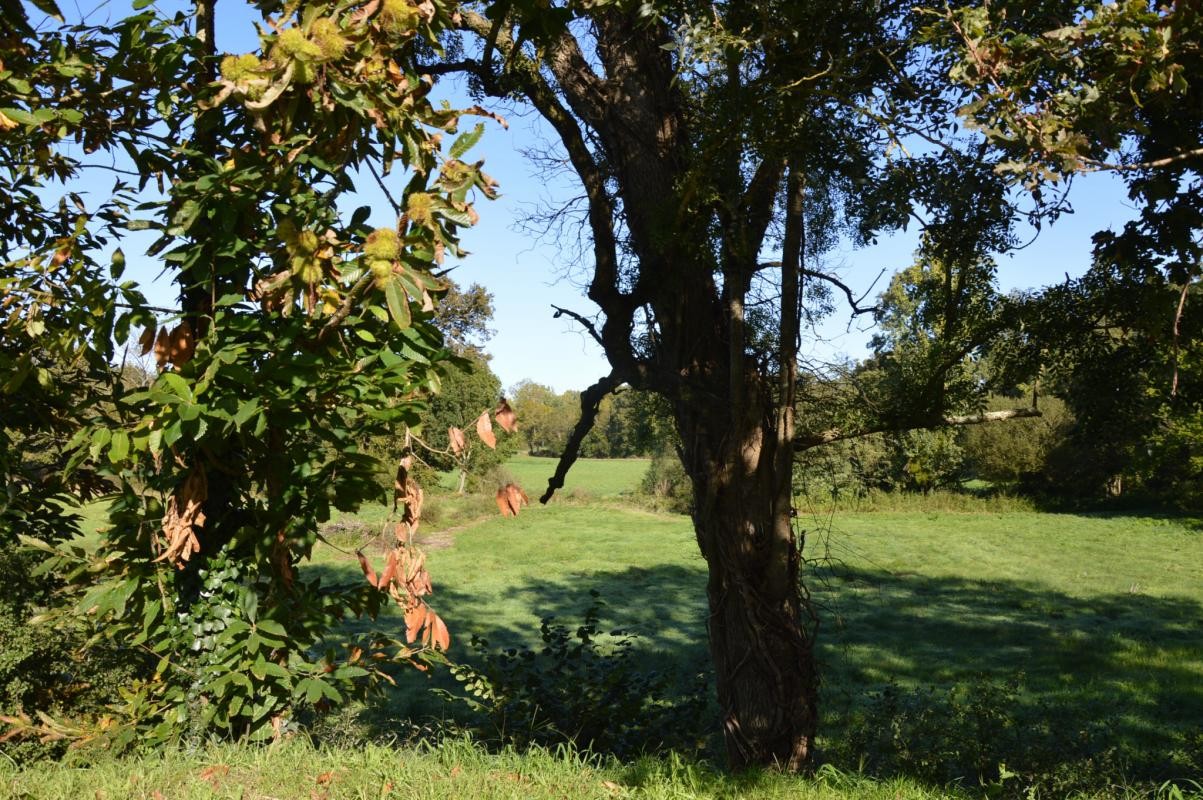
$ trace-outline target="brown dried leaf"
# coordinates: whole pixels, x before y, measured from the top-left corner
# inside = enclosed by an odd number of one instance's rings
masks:
[[[466,447],[466,438],[464,432],[458,428],[453,426],[448,429],[449,444],[452,452],[457,455],[463,452]]]
[[[206,767],[199,774],[200,779],[209,783],[213,789],[218,789],[221,783],[220,779],[226,777],[230,771],[229,765],[219,764]]]
[[[517,430],[516,415],[504,397],[502,398],[499,405],[494,412],[494,416],[498,424],[508,433],[515,433]]]
[[[162,521],[162,529],[168,545],[155,561],[168,561],[181,569],[193,554],[200,551],[200,544],[194,529],[203,527],[205,520],[203,506],[207,496],[207,476],[199,465],[192,470],[167,503],[167,510]]]
[[[171,338],[170,334],[166,328],[160,328],[155,339],[153,349],[157,367],[161,370],[168,364]]]
[[[151,352],[155,345],[156,329],[157,325],[152,325],[144,330],[139,340],[140,348],[140,355],[145,356]]]
[[[477,433],[482,442],[492,449],[496,449],[496,438],[493,432],[489,413],[485,410],[477,419],[475,423]]]
[[[400,459],[396,473],[394,487],[394,503],[393,507],[394,513],[398,508],[400,503],[404,502],[406,494],[406,486],[408,482],[408,472],[412,465],[412,456],[406,456]]]
[[[183,365],[192,359],[195,349],[195,341],[190,324],[185,319],[171,333],[169,356],[169,360],[177,366]]]
[[[428,618],[430,645],[434,648],[445,652],[449,649],[450,643],[450,638],[448,629],[444,621],[434,612],[430,610]]]
[[[398,561],[396,548],[390,552],[387,560],[385,569],[379,577],[378,586],[383,587],[390,585],[394,582],[398,569]]]
[[[509,517],[514,515],[509,503],[509,497],[505,488],[499,488],[496,493],[496,504],[500,513],[504,517]]]
[[[412,643],[416,641],[422,628],[425,624],[428,611],[428,607],[420,601],[415,601],[410,607],[406,609],[404,616],[404,620],[406,627],[406,639],[407,643]]]
[[[379,588],[380,583],[374,570],[365,555],[360,551],[356,551],[361,569],[369,583],[373,586]]]
[[[516,483],[510,483],[506,485],[506,490],[509,497],[511,507],[514,512],[515,517],[522,506],[529,505],[529,498],[525,492]]]

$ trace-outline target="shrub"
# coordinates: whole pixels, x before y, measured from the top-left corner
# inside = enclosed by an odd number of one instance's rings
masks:
[[[661,449],[654,456],[640,484],[640,493],[652,500],[654,504],[676,513],[689,513],[692,503],[692,486],[683,466],[675,453],[667,449]]]
[[[471,645],[480,658],[480,666],[456,664],[450,670],[462,687],[462,695],[439,691],[444,697],[465,703],[479,716],[471,733],[483,740],[516,747],[549,746],[570,742],[582,749],[628,758],[641,754],[671,749],[681,751],[698,750],[703,744],[699,731],[705,730],[706,678],[700,674],[686,691],[670,676],[647,666],[647,654],[635,648],[636,635],[624,630],[602,631],[600,620],[604,604],[596,590],[590,593],[593,599],[578,627],[558,623],[550,616],[541,621],[542,649],[512,648],[494,652],[486,640],[474,636]],[[669,699],[674,693],[683,699]]]
[[[1135,754],[1140,765],[1134,769],[1132,754],[1121,752],[1107,722],[1071,725],[1064,722],[1075,717],[1068,710],[1046,702],[1021,701],[1022,675],[1000,683],[981,675],[969,683],[942,690],[929,686],[906,690],[894,683],[872,695],[863,710],[856,713],[835,757],[846,763],[859,763],[865,771],[881,776],[904,775],[943,785],[955,783],[982,786],[990,796],[1063,796],[1094,793],[1122,785],[1132,785],[1132,772],[1149,778],[1164,770],[1166,763],[1162,754]],[[1180,753],[1177,767],[1190,761]]]
[[[140,651],[103,644],[84,649],[85,632],[75,626],[50,628],[33,623],[33,617],[55,603],[59,581],[36,573],[37,554],[12,543],[0,541],[0,716],[73,715],[85,715],[102,712],[121,687],[137,677],[150,675],[153,665]],[[0,752],[18,762],[61,756],[66,743],[15,739],[0,743]]]

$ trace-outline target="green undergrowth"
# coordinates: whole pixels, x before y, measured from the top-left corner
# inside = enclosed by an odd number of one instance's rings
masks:
[[[488,751],[464,739],[419,746],[369,745],[351,748],[320,748],[300,739],[267,746],[212,746],[192,751],[171,750],[123,759],[103,758],[89,764],[35,764],[20,769],[0,760],[0,796],[17,800],[59,800],[84,797],[99,800],[281,800],[292,797],[319,800],[394,798],[401,800],[613,800],[617,798],[656,800],[919,800],[987,798],[993,796],[991,786],[935,786],[906,778],[876,779],[824,765],[812,778],[756,770],[736,774],[672,755],[662,759],[640,758],[625,763],[580,754],[571,748]],[[1119,784],[1100,794],[1075,795],[1081,798],[1157,798],[1161,800],[1198,800],[1203,794],[1197,783],[1167,784],[1146,793]]]
[[[196,800],[223,799],[255,800],[369,798],[397,798],[401,800],[483,799],[488,798],[522,800],[644,798],[654,800],[702,798],[764,800],[839,800],[843,798],[906,800],[946,797],[972,797],[974,793],[930,788],[911,780],[873,780],[827,768],[817,778],[799,778],[762,771],[733,775],[700,763],[675,758],[635,760],[626,764],[584,756],[570,749],[488,752],[468,741],[448,741],[436,746],[404,747],[369,745],[353,748],[317,748],[304,741],[289,741],[267,747],[214,746],[190,752],[171,750],[139,757],[100,760],[89,765],[35,764],[20,770],[0,761],[0,797],[24,800],[60,800],[64,798]]]

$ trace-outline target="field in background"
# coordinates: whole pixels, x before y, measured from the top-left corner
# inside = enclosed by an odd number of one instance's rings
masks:
[[[650,463],[650,459],[632,458],[628,459],[580,459],[574,464],[567,477],[562,491],[566,497],[588,498],[609,498],[632,493],[636,490]],[[546,490],[548,480],[554,473],[559,460],[554,458],[519,455],[505,463],[505,469],[528,494],[533,502]]]
[[[1157,752],[1169,746],[1171,735],[1195,730],[1203,716],[1203,533],[1193,521],[1136,516],[1055,514],[1010,510],[1015,506],[980,501],[972,513],[916,510],[801,514],[813,598],[823,613],[819,654],[823,664],[823,739],[828,748],[842,740],[876,694],[932,690],[937,697],[951,688],[1013,681],[1019,708],[1071,733],[1105,722],[1117,747]],[[533,501],[556,460],[520,456],[506,467],[532,496],[532,505],[514,520],[496,517],[489,498],[437,498],[424,528],[435,592],[430,599],[452,630],[454,659],[474,660],[468,641],[474,634],[499,647],[538,643],[540,617],[551,615],[572,624],[597,590],[608,606],[602,625],[634,630],[652,663],[686,680],[709,666],[705,640],[705,571],[688,517],[653,513],[616,500],[636,486],[647,462],[584,460],[577,464],[560,499],[545,507]],[[348,741],[404,734],[409,717],[444,719],[458,712],[429,693],[431,685],[452,686],[445,676],[429,676],[402,674],[398,687],[347,727]],[[354,556],[323,546],[303,569],[327,580],[362,580]],[[621,784],[633,796],[742,796],[727,779],[713,779],[690,794],[675,784],[645,793],[637,782]],[[383,516],[379,509],[341,520],[343,546],[380,528]],[[580,768],[580,796],[594,796],[597,783],[633,775]],[[448,784],[428,796],[470,796],[474,789]],[[400,614],[390,612],[370,626],[401,631]],[[840,795],[837,785],[808,786],[816,796]],[[856,796],[891,785],[884,782],[846,790]],[[562,769],[535,759],[531,771]],[[906,783],[898,796],[915,796],[916,787]],[[778,796],[775,783],[759,796]],[[488,796],[507,796],[498,784]],[[488,774],[509,767],[480,766]]]

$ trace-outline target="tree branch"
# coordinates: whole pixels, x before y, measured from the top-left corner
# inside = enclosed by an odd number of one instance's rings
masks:
[[[849,287],[837,278],[829,274],[803,268],[802,272],[803,276],[814,278],[829,283],[838,288],[845,294],[854,316],[870,313],[875,313],[879,310],[878,306],[862,307],[858,304],[865,299],[867,293],[857,298]]]
[[[597,330],[593,322],[577,312],[562,308],[552,304],[552,307],[556,312],[553,317],[557,319],[564,315],[569,316],[583,326],[593,339],[604,348],[605,344],[601,336]]]
[[[850,430],[835,428],[816,433],[801,433],[795,439],[795,449],[800,452],[836,442],[880,433],[988,423],[1023,418],[1032,418],[1041,417],[1042,413],[1035,407],[980,412],[966,415],[941,415],[933,420],[895,423],[883,423]]]
[[[540,498],[540,503],[545,504],[549,502],[556,490],[563,487],[566,475],[578,457],[580,447],[584,439],[592,429],[598,414],[601,400],[626,381],[624,377],[616,370],[595,383],[581,393],[581,416],[573,430],[558,463],[554,474],[548,481],[548,488]]]

